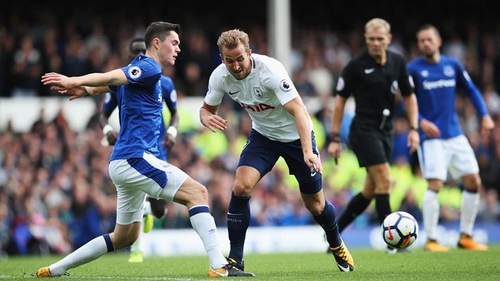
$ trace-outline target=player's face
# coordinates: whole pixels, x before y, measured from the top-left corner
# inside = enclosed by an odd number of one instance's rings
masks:
[[[441,44],[441,40],[440,39],[435,32],[431,29],[426,29],[418,32],[417,37],[417,41],[418,47],[423,56],[430,58],[432,58],[437,52],[438,51]]]
[[[391,36],[384,27],[372,27],[365,32],[365,40],[367,47],[368,53],[376,59],[380,58],[385,57],[388,46],[391,41]]]
[[[146,46],[145,42],[138,41],[133,43],[132,44],[130,50],[130,60],[134,59],[137,55],[142,54],[144,55],[146,52]]]
[[[179,35],[175,31],[171,31],[162,43],[157,37],[155,40],[158,40],[159,52],[159,58],[161,63],[163,67],[168,66],[174,65],[179,52],[180,52],[180,42]]]
[[[221,57],[223,62],[226,66],[228,70],[237,80],[241,80],[245,78],[250,74],[252,66],[251,57],[251,51],[246,51],[244,45],[240,43],[237,47],[232,49],[222,48]]]

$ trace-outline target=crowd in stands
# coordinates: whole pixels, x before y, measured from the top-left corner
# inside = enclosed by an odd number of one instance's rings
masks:
[[[0,128],[0,254],[67,253],[98,235],[110,232],[114,224],[116,201],[115,188],[108,175],[108,161],[112,148],[100,145],[103,135],[97,120],[102,100],[96,99],[97,109],[83,133],[71,129],[62,111],[52,120],[45,119],[42,111],[30,131],[18,132],[9,127]],[[0,98],[58,97],[40,82],[41,74],[56,70],[69,76],[110,70],[128,64],[128,41],[137,36],[141,36],[148,21],[142,22],[134,18],[110,26],[104,17],[58,17],[49,10],[39,9],[36,16],[23,17],[21,12],[13,12],[8,21],[0,21]],[[361,28],[343,30],[320,28],[294,27],[293,32],[292,74],[294,82],[304,99],[319,100],[320,107],[311,111],[324,165],[324,186],[327,197],[340,213],[351,196],[361,189],[365,171],[359,167],[347,144],[338,165],[329,157],[326,148],[331,128],[330,122],[335,81],[344,65],[364,48]],[[500,221],[500,125],[500,97],[498,91],[500,84],[500,28],[484,31],[472,22],[460,35],[449,25],[442,26],[444,41],[442,52],[460,59],[480,89],[497,126],[489,138],[481,138],[478,128],[479,122],[472,105],[467,98],[459,94],[456,105],[465,132],[477,154],[484,186],[481,192],[481,205],[477,221]],[[177,142],[168,155],[169,162],[179,167],[207,186],[211,199],[211,210],[218,226],[225,227],[226,213],[239,154],[251,125],[249,117],[230,101],[221,107],[221,114],[230,121],[230,128],[224,133],[213,134],[201,129],[181,130]],[[179,97],[204,97],[209,74],[221,61],[214,41],[222,26],[201,27],[197,25],[186,25],[181,34],[181,51],[177,65],[164,73],[173,78]],[[297,187],[285,167],[280,164],[259,183],[251,199],[252,226],[313,225],[312,218],[303,205]],[[391,197],[391,207],[395,210],[406,210],[421,220],[420,205],[426,184],[421,176],[416,158],[407,154],[406,137],[409,127],[400,109],[395,111],[393,173],[394,182]],[[460,210],[460,182],[449,181],[439,195],[442,206],[440,221],[457,221]],[[189,228],[189,216],[181,205],[169,204],[166,218],[155,221],[155,228]],[[266,26],[253,24],[248,30],[253,52],[268,54]],[[416,56],[415,46],[403,40],[403,35],[396,30],[391,48],[401,53],[409,60]],[[376,221],[371,207],[352,227],[370,224]],[[354,112],[352,108],[344,119],[347,123]],[[198,112],[189,112],[197,119]]]

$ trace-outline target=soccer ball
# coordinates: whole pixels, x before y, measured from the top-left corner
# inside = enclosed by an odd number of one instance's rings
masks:
[[[413,244],[416,240],[418,235],[419,227],[417,222],[415,218],[410,214],[406,212],[401,211],[397,211],[392,213],[385,218],[381,227],[382,235],[385,242],[392,247],[401,249],[406,248]]]

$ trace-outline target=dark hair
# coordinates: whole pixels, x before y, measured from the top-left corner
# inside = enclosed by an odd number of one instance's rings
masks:
[[[172,23],[161,21],[155,21],[150,24],[147,29],[144,36],[146,44],[146,47],[149,48],[154,38],[158,38],[162,41],[164,41],[171,31],[175,31],[176,33],[180,35],[180,26],[181,25]]]
[[[129,55],[130,59],[136,58],[135,57],[139,54],[145,54],[146,50],[146,47],[145,40],[142,38],[137,37],[139,38],[134,38],[130,41],[129,46]]]
[[[421,26],[420,27],[417,32],[418,34],[420,31],[427,30],[432,30],[436,34],[438,38],[441,38],[440,32],[439,31],[434,25],[430,24],[425,24]]]

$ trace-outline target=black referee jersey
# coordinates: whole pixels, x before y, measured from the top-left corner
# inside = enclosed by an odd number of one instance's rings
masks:
[[[390,110],[390,116],[386,117],[388,125],[392,128],[389,124],[392,119],[392,112],[394,111],[395,95],[399,90],[404,97],[413,94],[413,88],[410,82],[409,74],[406,65],[406,60],[399,54],[391,51],[387,51],[387,60],[385,65],[378,64],[368,53],[368,51],[364,51],[361,55],[351,60],[343,70],[337,82],[336,90],[336,94],[346,97],[353,95],[356,106],[355,113],[356,119],[362,119],[367,126],[368,124],[378,126],[382,121],[384,108]]]

